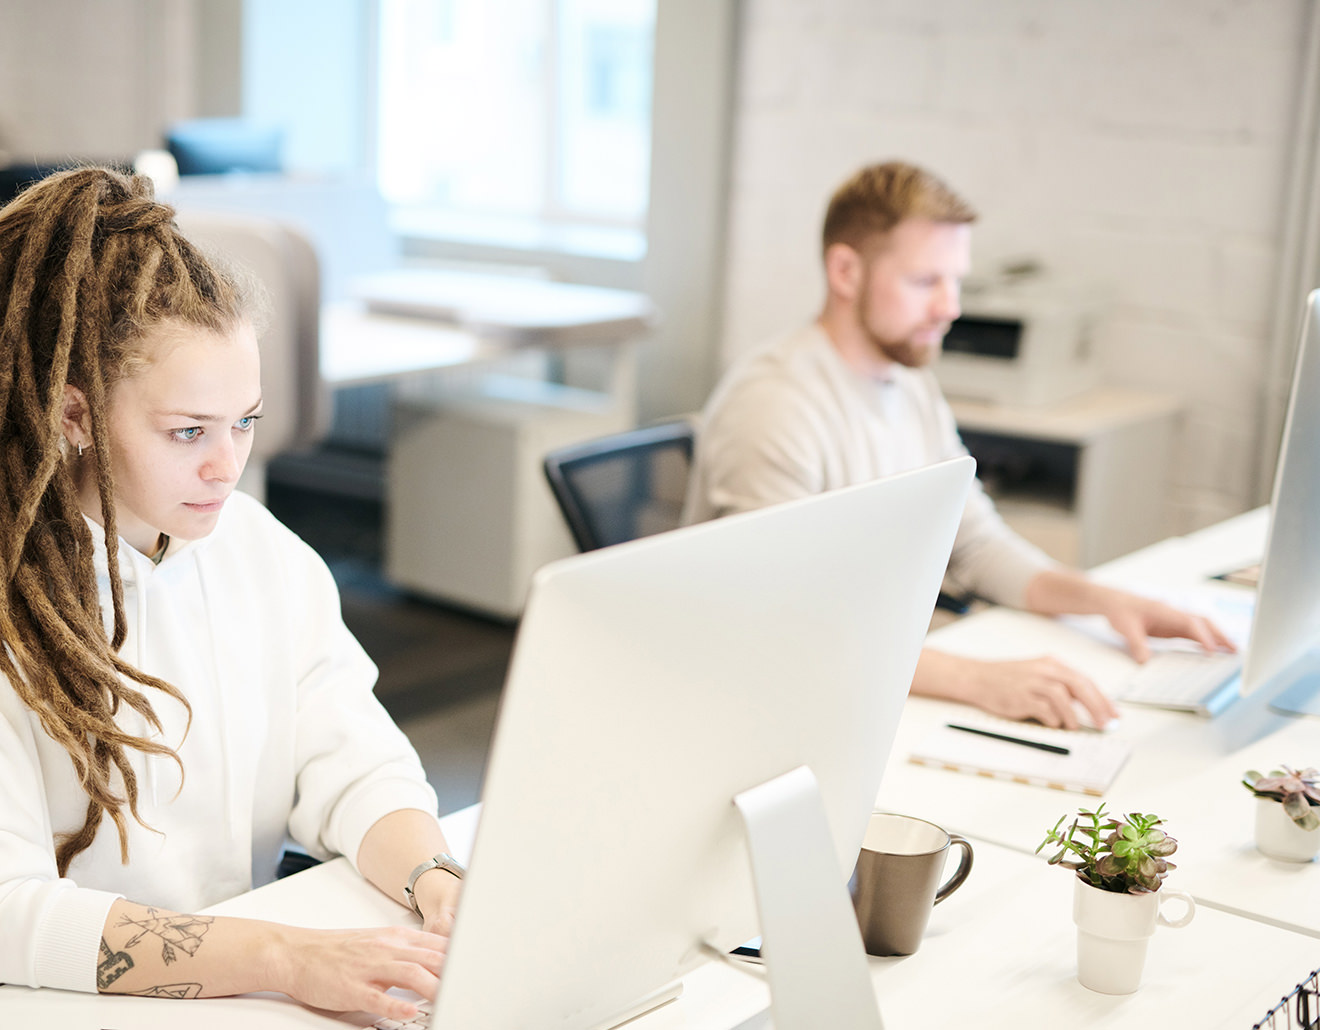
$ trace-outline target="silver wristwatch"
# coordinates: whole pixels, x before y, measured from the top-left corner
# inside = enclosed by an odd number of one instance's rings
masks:
[[[463,879],[466,871],[464,867],[450,855],[446,853],[436,855],[414,868],[410,874],[404,889],[404,893],[413,911],[420,917],[422,914],[416,900],[413,889],[416,881],[421,875],[433,869],[442,869],[459,879]]]

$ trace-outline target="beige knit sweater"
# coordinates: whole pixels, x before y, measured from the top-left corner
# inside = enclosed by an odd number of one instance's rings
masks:
[[[874,480],[967,453],[958,435],[954,418],[931,371],[892,366],[887,380],[867,379],[844,364],[823,330],[815,323],[748,353],[734,363],[712,395],[703,415],[684,516],[685,522],[696,522]],[[1007,527],[978,483],[974,482],[954,545],[948,573],[953,584],[998,603],[1021,607],[1028,580],[1054,562]]]

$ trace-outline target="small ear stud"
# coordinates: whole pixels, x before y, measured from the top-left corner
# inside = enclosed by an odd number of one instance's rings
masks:
[[[83,445],[80,443],[78,443],[78,456],[80,459],[83,455]]]

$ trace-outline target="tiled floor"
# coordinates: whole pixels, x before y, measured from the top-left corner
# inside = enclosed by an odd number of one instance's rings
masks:
[[[514,627],[412,597],[386,584],[380,574],[380,505],[287,489],[272,489],[267,500],[271,510],[324,556],[339,585],[345,622],[380,668],[377,695],[415,745],[439,797],[441,814],[462,808],[478,799],[499,696],[512,645]]]
[[[398,719],[399,723],[421,755],[429,780],[436,790],[441,815],[458,810],[478,800],[498,702],[498,692],[489,692]]]

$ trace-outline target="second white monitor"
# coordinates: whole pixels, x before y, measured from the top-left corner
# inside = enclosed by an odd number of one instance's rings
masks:
[[[1268,690],[1272,707],[1291,714],[1320,715],[1320,427],[1320,290],[1308,296],[1272,494],[1270,524],[1240,688],[1243,695]]]
[[[733,798],[803,765],[816,774],[837,866],[834,887],[842,896],[877,792],[971,480],[973,461],[963,458],[919,471],[566,559],[538,572],[521,624],[498,718],[473,853],[433,1021],[436,1028],[581,1028],[602,1025],[643,996],[705,961],[704,944],[727,951],[760,932],[748,852]]]

